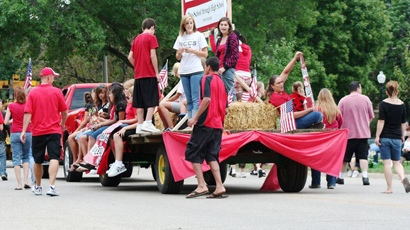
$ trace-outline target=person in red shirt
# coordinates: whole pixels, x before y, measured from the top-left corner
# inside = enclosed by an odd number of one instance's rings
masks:
[[[200,105],[197,114],[192,118],[188,120],[188,126],[191,127],[195,124],[191,137],[187,145],[185,153],[186,160],[192,163],[193,168],[197,177],[198,186],[195,190],[188,194],[186,198],[191,198],[205,195],[209,193],[202,171],[202,164],[205,159],[209,165],[216,182],[216,188],[214,192],[206,198],[225,198],[226,191],[221,180],[219,164],[219,153],[221,145],[223,126],[227,104],[227,93],[223,82],[217,72],[219,68],[219,61],[217,57],[212,57],[206,60],[206,75],[200,80]]]
[[[293,92],[290,96],[290,97],[293,101],[293,106],[295,109],[295,111],[302,111],[308,108],[306,102],[307,104],[306,98],[304,95],[303,85],[302,82],[298,81],[294,83],[292,87]]]
[[[32,90],[31,91],[28,97],[24,111],[23,129],[22,129],[20,137],[22,143],[25,143],[27,137],[26,132],[31,119],[32,131],[32,153],[35,161],[34,168],[36,183],[33,187],[33,193],[36,195],[42,195],[41,178],[43,173],[42,164],[44,160],[46,148],[50,159],[49,174],[50,185],[46,195],[55,196],[59,195],[55,187],[55,181],[59,166],[59,161],[61,154],[61,133],[64,128],[67,115],[67,107],[61,90],[52,86],[55,77],[59,77],[59,74],[54,72],[51,68],[46,67],[40,72],[41,84]]]
[[[276,107],[280,107],[284,103],[288,102],[291,98],[284,90],[284,86],[287,79],[295,63],[302,53],[298,51],[282,72],[280,76],[276,75],[271,76],[268,82],[267,87],[265,99],[268,102],[272,104]],[[302,111],[298,111],[294,108],[294,116],[297,129],[318,128],[324,128],[324,124],[322,122],[323,116],[320,112],[314,111],[312,107]]]
[[[156,83],[160,82],[161,78],[158,71],[158,63],[156,54],[156,50],[158,47],[157,38],[154,36],[156,25],[154,20],[150,18],[145,18],[142,23],[142,31],[144,32],[137,36],[133,42],[128,58],[135,70],[134,94],[133,101],[133,107],[137,109],[138,124],[136,133],[152,132],[160,132],[160,130],[156,129],[152,122],[152,119],[155,107],[159,105],[158,84]],[[146,110],[146,116],[144,122],[144,110]]]
[[[6,158],[7,158],[6,154],[5,137],[4,139],[3,135],[0,135],[1,139],[0,140],[0,175],[3,181],[7,181],[8,179],[6,169]],[[3,132],[3,125],[4,121],[2,113],[0,113],[0,132]]]
[[[12,149],[13,159],[13,165],[18,185],[14,190],[22,190],[21,175],[21,165],[23,165],[24,175],[24,188],[30,188],[28,181],[28,176],[30,168],[31,144],[32,140],[31,133],[31,129],[30,124],[26,131],[26,142],[23,144],[20,140],[20,134],[23,127],[23,123],[24,111],[26,102],[27,94],[26,90],[22,87],[19,86],[14,89],[14,97],[16,100],[16,102],[9,104],[7,110],[5,118],[5,125],[11,125],[10,134],[10,144]],[[11,120],[11,116],[13,119]]]

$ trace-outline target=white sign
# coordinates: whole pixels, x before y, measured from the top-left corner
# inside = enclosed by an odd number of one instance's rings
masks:
[[[209,26],[218,22],[220,18],[225,17],[227,16],[228,8],[228,4],[226,0],[212,0],[210,1],[205,3],[194,7],[189,8],[186,10],[186,14],[190,14],[190,15],[194,16],[196,25],[199,31],[201,29],[200,28]]]

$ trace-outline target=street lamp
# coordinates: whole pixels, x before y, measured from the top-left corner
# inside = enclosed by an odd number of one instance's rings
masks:
[[[383,100],[383,84],[385,83],[386,77],[383,73],[384,72],[380,71],[377,77],[377,79],[380,85],[380,96],[381,96],[380,100]]]

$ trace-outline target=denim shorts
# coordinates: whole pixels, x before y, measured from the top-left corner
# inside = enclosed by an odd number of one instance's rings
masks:
[[[90,130],[86,130],[86,131],[78,133],[75,139],[76,140],[78,141],[79,140],[81,136],[86,135],[87,137],[94,131]]]
[[[13,165],[14,166],[19,166],[23,163],[28,163],[30,162],[31,148],[32,140],[32,136],[30,132],[26,133],[26,140],[24,144],[20,141],[20,132],[15,132],[17,133],[11,133],[10,136],[10,143],[12,151]]]
[[[105,130],[109,127],[111,126],[104,126],[92,132],[90,135],[91,136],[96,140],[97,140],[97,137]]]
[[[400,139],[380,138],[380,142],[381,144],[380,148],[381,158],[383,160],[387,160],[391,159],[393,161],[399,161],[401,156],[401,143],[402,145],[401,139]]]

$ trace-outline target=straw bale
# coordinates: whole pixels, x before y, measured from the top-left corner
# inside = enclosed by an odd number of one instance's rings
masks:
[[[278,110],[272,105],[270,103],[266,104],[259,103],[239,102],[233,102],[229,108],[228,113],[225,118],[224,128],[230,130],[270,130],[275,129],[276,125],[276,118],[279,114]]]
[[[164,128],[164,126],[160,117],[157,111],[154,115],[155,121],[155,127],[160,130],[162,131]],[[175,126],[178,119],[178,114],[177,114],[170,112],[172,121],[173,121],[174,126]]]

